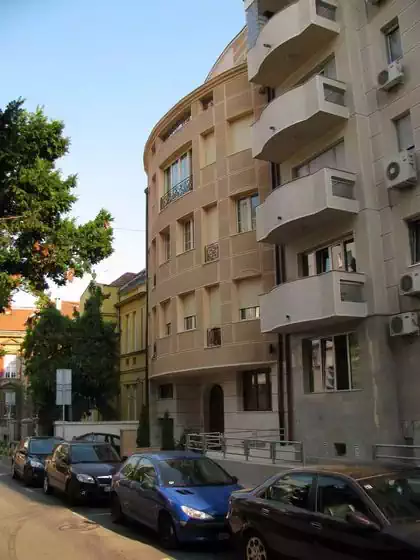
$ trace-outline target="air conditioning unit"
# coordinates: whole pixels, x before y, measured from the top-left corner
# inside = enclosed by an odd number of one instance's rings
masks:
[[[417,173],[415,155],[413,151],[406,150],[398,153],[395,157],[385,162],[385,179],[388,188],[412,186],[417,183]]]
[[[399,314],[391,317],[389,323],[390,335],[391,337],[408,335],[419,334],[418,317],[417,313],[413,312],[408,312],[406,313]]]
[[[406,273],[400,277],[399,290],[401,295],[416,296],[420,296],[420,266],[419,268],[415,268],[411,271]]]
[[[389,65],[387,69],[385,69],[379,73],[377,78],[378,82],[379,89],[386,91],[390,90],[397,85],[403,82],[404,76],[403,64],[399,61],[395,61]]]

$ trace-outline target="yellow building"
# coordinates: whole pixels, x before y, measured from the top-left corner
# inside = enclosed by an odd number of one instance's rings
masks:
[[[119,300],[116,306],[118,312],[120,336],[120,400],[121,420],[135,420],[139,418],[142,405],[144,401],[145,383],[146,353],[146,299],[147,295],[146,286],[146,273],[144,269],[125,284],[119,288],[118,296]]]
[[[102,314],[105,319],[115,322],[118,322],[118,312],[119,290],[130,281],[138,275],[135,273],[127,272],[111,283],[109,284],[97,284],[101,289],[103,294],[107,296],[102,305]],[[87,299],[89,298],[89,285],[83,293],[80,299],[80,314],[84,312]]]

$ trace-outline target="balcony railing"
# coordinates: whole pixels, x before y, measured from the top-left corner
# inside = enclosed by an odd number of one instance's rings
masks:
[[[205,246],[204,250],[205,256],[205,263],[211,262],[215,261],[219,259],[219,245],[218,241],[213,243]]]
[[[221,329],[222,328],[218,327],[207,328],[207,347],[217,347],[221,346]]]
[[[185,194],[193,190],[193,178],[194,177],[190,176],[185,179],[174,186],[163,195],[160,200],[160,209],[161,211],[165,208],[170,204]]]

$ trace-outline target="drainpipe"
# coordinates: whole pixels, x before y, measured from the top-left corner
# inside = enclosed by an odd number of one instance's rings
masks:
[[[150,447],[150,407],[149,384],[149,190],[147,187],[144,192],[146,196],[146,233],[145,237],[146,249],[146,307],[145,330],[145,339],[146,344],[145,353],[145,404],[148,421],[148,443]]]
[[[290,334],[286,334],[284,343],[285,349],[286,377],[287,406],[288,441],[294,441],[294,429],[293,386],[293,382],[291,352],[291,338]]]
[[[283,338],[281,334],[277,334],[277,378],[278,392],[278,416],[280,437],[281,441],[285,436],[285,429],[286,425],[285,420],[285,413],[284,392],[285,388],[284,383],[284,351]],[[281,265],[281,257],[280,248],[277,244],[275,247],[275,265],[276,285],[282,284],[283,279]]]

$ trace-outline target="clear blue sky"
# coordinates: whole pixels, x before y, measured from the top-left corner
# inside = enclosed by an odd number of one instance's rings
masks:
[[[79,198],[74,213],[82,222],[92,218],[101,207],[107,208],[115,216],[115,228],[145,229],[144,190],[146,183],[142,162],[143,147],[150,131],[163,114],[183,96],[202,83],[211,67],[225,46],[245,24],[242,0],[68,0],[0,0],[0,50],[2,57],[0,88],[0,107],[18,96],[26,98],[29,110],[43,104],[47,116],[63,120],[72,142],[70,154],[60,163],[64,173],[77,173],[79,177],[77,194]],[[125,271],[138,271],[145,265],[144,232],[115,231],[115,255],[98,267],[98,280],[110,281]],[[58,294],[64,298],[78,298],[86,283],[76,282]]]

